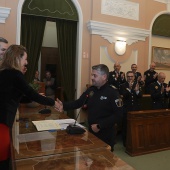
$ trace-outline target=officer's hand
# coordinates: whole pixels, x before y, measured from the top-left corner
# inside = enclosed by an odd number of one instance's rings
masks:
[[[94,132],[96,133],[99,132],[100,129],[97,128],[97,124],[93,124],[92,123],[91,128],[93,131]]]
[[[139,84],[137,83],[134,90],[137,91],[139,91]]]
[[[117,79],[119,76],[119,74],[117,72],[115,76]]]
[[[141,81],[142,77],[140,75],[137,79],[137,81]]]
[[[154,80],[158,75],[158,73],[155,73],[153,76]]]
[[[131,80],[129,83],[129,88],[131,91],[133,84],[133,82]]]
[[[124,79],[125,77],[125,73],[122,73],[121,75],[121,79]]]
[[[169,88],[167,84],[167,87],[165,88],[166,92],[169,92],[170,90],[170,86]]]
[[[162,85],[161,89],[161,93],[165,92],[164,91],[164,86]]]

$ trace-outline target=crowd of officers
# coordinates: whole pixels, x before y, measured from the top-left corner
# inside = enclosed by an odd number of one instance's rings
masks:
[[[143,78],[141,72],[137,72],[137,65],[132,63],[131,67],[131,71],[128,71],[126,74],[120,70],[121,68],[120,64],[117,61],[114,65],[114,71],[109,72],[109,78],[108,80],[109,84],[118,90],[123,100],[123,102],[127,109],[131,111],[136,110],[140,110],[141,108],[141,104],[139,99],[142,98],[143,94],[150,94],[151,96],[152,101],[151,105],[152,109],[165,109],[169,107],[170,89],[170,84],[167,84],[164,82],[166,77],[164,73],[162,72],[158,73],[155,71],[156,65],[153,61],[150,65],[150,67],[146,72],[145,70]]]
[[[126,74],[120,70],[122,66],[117,61],[114,65],[114,71],[109,72],[109,77],[108,81],[111,86],[116,89],[117,89],[123,101],[123,114],[122,129],[123,141],[124,147],[126,144],[126,139],[127,117],[127,113],[130,111],[136,111],[141,110],[141,105],[144,103],[141,103],[141,99],[143,96],[143,94],[150,94],[151,100],[151,108],[154,109],[165,109],[169,108],[170,88],[170,84],[167,84],[164,82],[166,77],[164,73],[163,72],[157,73],[155,70],[156,65],[153,61],[150,65],[150,67],[146,72],[145,70],[143,78],[141,73],[137,71],[137,65],[132,63],[131,67],[131,71],[128,71]]]

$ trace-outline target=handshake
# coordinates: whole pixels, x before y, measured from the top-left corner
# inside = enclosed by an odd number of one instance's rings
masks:
[[[57,98],[55,102],[54,108],[58,111],[61,112],[63,112],[63,103]]]

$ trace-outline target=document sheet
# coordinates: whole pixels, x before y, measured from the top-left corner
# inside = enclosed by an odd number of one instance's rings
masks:
[[[56,120],[43,120],[39,121],[32,121],[32,122],[36,127],[38,131],[51,130],[57,130],[61,129],[60,125],[56,122],[54,121]]]

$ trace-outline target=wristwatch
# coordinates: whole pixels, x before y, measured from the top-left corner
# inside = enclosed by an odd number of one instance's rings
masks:
[[[98,124],[97,123],[97,128],[100,129],[101,129],[100,125]]]

